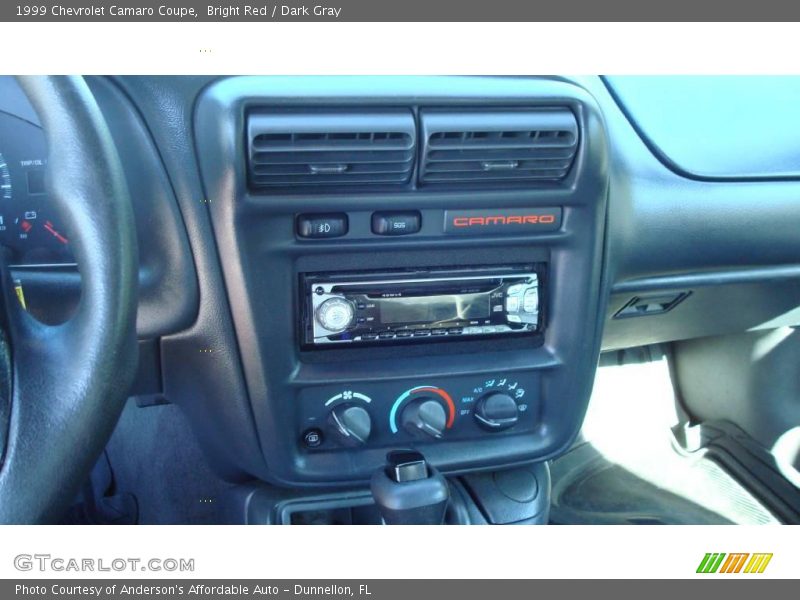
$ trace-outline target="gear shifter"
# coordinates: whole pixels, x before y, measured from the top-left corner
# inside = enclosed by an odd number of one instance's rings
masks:
[[[422,525],[437,525],[443,523],[449,499],[449,490],[447,482],[443,475],[425,461],[423,454],[412,450],[390,451],[387,455],[387,464],[376,471],[371,478],[371,492],[385,523],[389,525],[417,524]]]

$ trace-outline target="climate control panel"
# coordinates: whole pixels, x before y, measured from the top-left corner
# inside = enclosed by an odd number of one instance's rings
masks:
[[[440,443],[449,439],[466,439],[526,432],[536,427],[539,416],[539,376],[535,371],[445,378],[423,381],[368,382],[301,389],[297,399],[298,434],[301,446],[310,451],[366,447],[431,444]]]

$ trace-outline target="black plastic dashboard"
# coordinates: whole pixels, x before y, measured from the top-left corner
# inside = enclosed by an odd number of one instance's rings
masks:
[[[364,482],[390,446],[415,445],[445,472],[455,473],[545,459],[566,449],[581,425],[600,350],[798,323],[800,288],[799,183],[791,174],[754,181],[711,181],[686,175],[653,150],[602,78],[478,77],[93,77],[88,79],[114,131],[135,204],[142,269],[139,333],[147,349],[142,388],[181,406],[217,469],[233,480],[254,477],[285,485],[347,485]],[[493,336],[316,349],[302,344],[303,277],[310,274],[375,273],[451,269],[490,269],[532,264],[542,269],[541,302],[544,328],[534,336]],[[319,115],[333,112],[351,114],[402,113],[407,139],[385,130],[384,144],[401,159],[389,171],[400,184],[325,186],[252,186],[247,118],[253,114]],[[497,115],[555,109],[573,114],[578,132],[575,156],[560,179],[475,183],[425,180],[426,144],[434,133],[423,120],[425,114]],[[446,217],[454,211],[539,210],[555,207],[563,212],[556,230],[488,232],[475,236],[445,234]],[[453,401],[452,427],[437,439],[415,438],[394,425],[419,388]],[[370,399],[371,441],[357,448],[343,443],[330,429],[330,408],[358,393]],[[501,431],[488,431],[475,421],[473,403],[496,386],[506,391],[525,390],[517,425]],[[26,269],[25,287],[47,297],[56,286],[75,303],[80,293],[76,271]],[[298,234],[299,216],[346,216],[346,235],[310,240]],[[420,218],[419,232],[401,236],[376,235],[373,224],[376,213],[412,213]],[[0,110],[35,126],[35,117],[11,91]],[[503,159],[483,167],[502,178],[518,167]],[[342,161],[333,164],[317,174],[334,177]],[[308,432],[319,432],[320,444],[309,444]],[[279,165],[279,176],[299,174]]]
[[[800,153],[796,141],[800,133],[800,125],[795,117],[795,109],[800,99],[800,81],[797,77],[697,76],[606,77],[607,87],[642,139],[656,156],[673,170],[691,179],[711,181],[800,179]]]
[[[200,162],[250,396],[270,480],[291,484],[330,484],[366,481],[389,447],[413,445],[422,449],[437,467],[449,473],[540,460],[564,451],[577,433],[586,407],[600,344],[601,282],[607,182],[606,138],[597,105],[579,88],[559,81],[487,79],[478,87],[473,79],[403,78],[273,78],[240,78],[218,82],[203,94],[194,117]],[[430,111],[463,110],[569,109],[577,120],[581,134],[574,165],[563,181],[507,186],[491,183],[441,189],[417,184],[394,191],[369,189],[297,193],[252,193],[244,164],[246,118],[251,111],[291,109],[304,111],[355,110],[359,108],[398,107],[418,116]],[[523,263],[546,263],[548,324],[544,340],[496,338],[398,346],[304,350],[298,345],[297,282],[301,274],[429,268],[470,268]],[[523,210],[554,206],[564,209],[561,228],[543,232],[493,231],[475,236],[447,236],[444,212],[504,208]],[[397,426],[397,412],[413,410],[413,396],[418,389],[436,390],[447,400],[453,426],[440,438],[416,439]],[[330,404],[358,395],[372,400],[363,402],[373,424],[373,436],[361,448],[349,448],[326,435]],[[512,387],[526,392],[518,425],[506,432],[483,431],[474,424],[473,407],[481,393]],[[352,234],[335,239],[303,240],[294,234],[297,214],[346,213]],[[373,213],[416,210],[428,227],[413,235],[393,237],[368,235]],[[310,445],[308,433],[320,432]]]

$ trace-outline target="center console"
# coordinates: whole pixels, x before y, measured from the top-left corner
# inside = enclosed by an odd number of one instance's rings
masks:
[[[581,427],[598,358],[605,291],[603,276],[607,183],[606,139],[601,115],[592,97],[572,83],[543,78],[414,77],[239,77],[220,80],[204,92],[195,111],[195,126],[207,204],[223,269],[264,467],[256,476],[277,485],[326,489],[365,487],[390,450],[407,447],[422,452],[432,468],[447,476],[501,469],[543,461],[566,450]]]

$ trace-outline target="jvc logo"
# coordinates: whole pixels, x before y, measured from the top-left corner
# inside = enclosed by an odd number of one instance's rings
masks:
[[[724,553],[706,553],[697,568],[696,572],[706,574],[712,573],[727,574],[749,573],[753,574],[758,573],[763,573],[773,556],[773,553],[732,553],[728,554]]]

